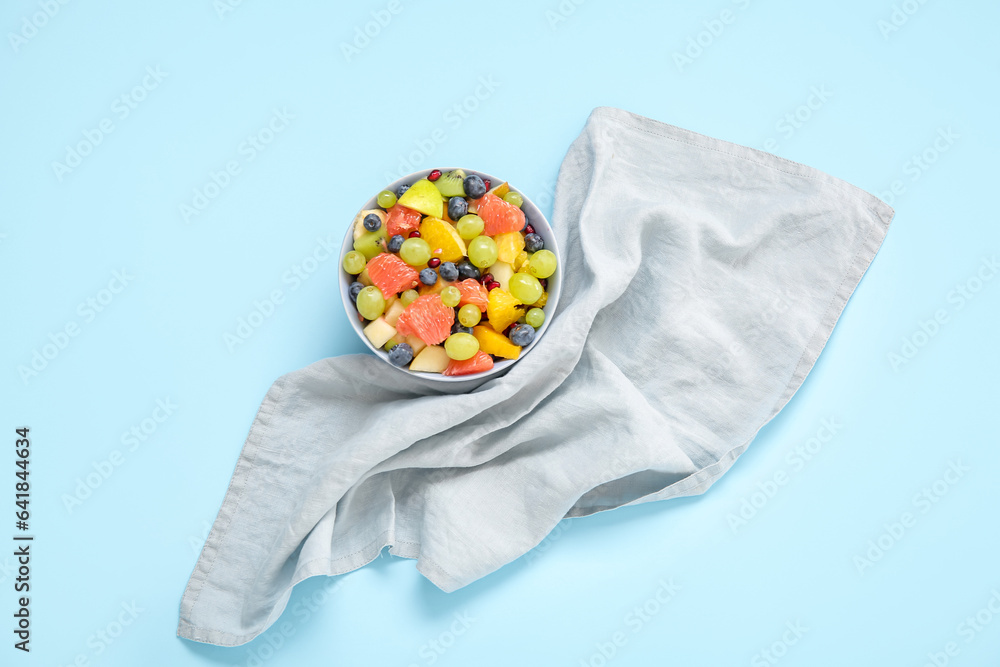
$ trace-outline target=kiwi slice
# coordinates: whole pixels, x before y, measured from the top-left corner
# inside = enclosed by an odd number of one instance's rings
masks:
[[[466,176],[465,171],[458,169],[453,171],[445,173],[434,183],[442,195],[447,198],[458,196],[465,197],[463,182]]]

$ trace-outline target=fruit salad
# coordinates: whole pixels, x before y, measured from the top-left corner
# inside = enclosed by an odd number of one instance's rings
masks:
[[[460,376],[490,371],[498,359],[517,359],[545,321],[548,281],[557,271],[557,259],[522,211],[523,197],[505,182],[494,186],[479,175],[457,170],[444,173],[434,169],[427,177],[393,191],[384,190],[377,195],[377,208],[359,211],[353,223],[353,249],[343,257],[343,269],[352,281],[349,289],[366,337],[377,348],[384,349],[391,364],[415,372]]]

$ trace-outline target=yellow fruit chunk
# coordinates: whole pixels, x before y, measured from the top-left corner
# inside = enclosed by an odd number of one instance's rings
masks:
[[[517,231],[498,234],[493,238],[497,246],[499,260],[509,264],[513,264],[518,256],[524,249],[525,245],[524,236]]]
[[[383,318],[379,317],[368,324],[363,331],[365,335],[376,348],[381,347],[387,343],[396,333],[396,329]]]
[[[528,254],[526,251],[522,250],[516,257],[512,263],[514,270],[517,271],[525,264],[528,258]]]
[[[444,348],[440,346],[433,345],[426,347],[414,357],[409,367],[410,371],[420,372],[441,373],[446,369],[451,360],[448,356]]]
[[[522,347],[512,344],[507,336],[496,332],[495,330],[488,326],[478,325],[473,328],[473,334],[479,341],[481,350],[489,354],[509,359],[517,359]]]
[[[444,202],[439,190],[428,179],[421,179],[416,182],[399,198],[398,202],[401,206],[418,211],[428,216],[440,217],[444,210]]]
[[[524,313],[524,309],[517,307],[522,303],[501,287],[490,291],[487,306],[487,315],[490,324],[495,331],[502,332],[511,324],[518,320]]]
[[[491,190],[492,194],[493,194],[502,199],[510,190],[509,184],[506,181]]]
[[[421,296],[428,294],[439,294],[443,289],[451,284],[442,280],[439,276],[434,285],[430,286],[421,283],[418,289],[418,294]]]
[[[372,286],[373,284],[369,276],[367,266],[358,277],[357,280],[366,286]]]
[[[495,281],[498,282],[503,290],[509,291],[509,280],[514,275],[514,271],[511,265],[502,261],[498,261],[489,268],[488,272],[493,275]]]
[[[548,296],[549,296],[547,291],[543,291],[542,296],[532,305],[535,307],[541,308],[545,306],[547,302]]]
[[[432,217],[427,217],[422,222],[419,229],[421,236],[430,246],[433,257],[437,257],[443,262],[458,262],[466,256],[466,245],[456,229],[450,224],[438,218]]]

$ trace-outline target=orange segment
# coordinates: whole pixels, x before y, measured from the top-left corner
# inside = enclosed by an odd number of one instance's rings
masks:
[[[426,217],[419,227],[421,237],[430,245],[433,257],[437,257],[443,262],[458,262],[466,256],[466,244],[457,231],[452,225],[438,218]]]
[[[480,350],[488,354],[510,359],[517,359],[522,347],[512,344],[506,335],[498,333],[490,327],[481,325],[473,327],[473,334],[480,343]]]
[[[520,318],[524,313],[524,309],[517,307],[522,303],[508,292],[500,287],[489,291],[489,295],[487,307],[487,315],[490,324],[495,331],[501,332]]]
[[[498,260],[513,265],[521,252],[524,250],[525,244],[524,236],[518,231],[500,233],[494,237],[498,250]]]

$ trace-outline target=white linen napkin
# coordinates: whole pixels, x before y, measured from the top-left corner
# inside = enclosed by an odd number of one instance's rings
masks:
[[[885,236],[894,211],[864,191],[807,166],[611,108],[597,108],[569,150],[558,177],[553,225],[562,254],[562,297],[546,335],[508,373],[464,394],[450,395],[418,376],[406,376],[370,354],[328,358],[279,378],[265,396],[238,461],[227,494],[180,603],[179,637],[232,647],[249,641],[278,619],[295,584],[310,576],[342,574],[372,561],[386,545],[393,555],[417,559],[416,569],[446,592],[455,590],[507,564],[537,545],[560,520],[632,504],[702,493],[727,470],[801,385]]]

